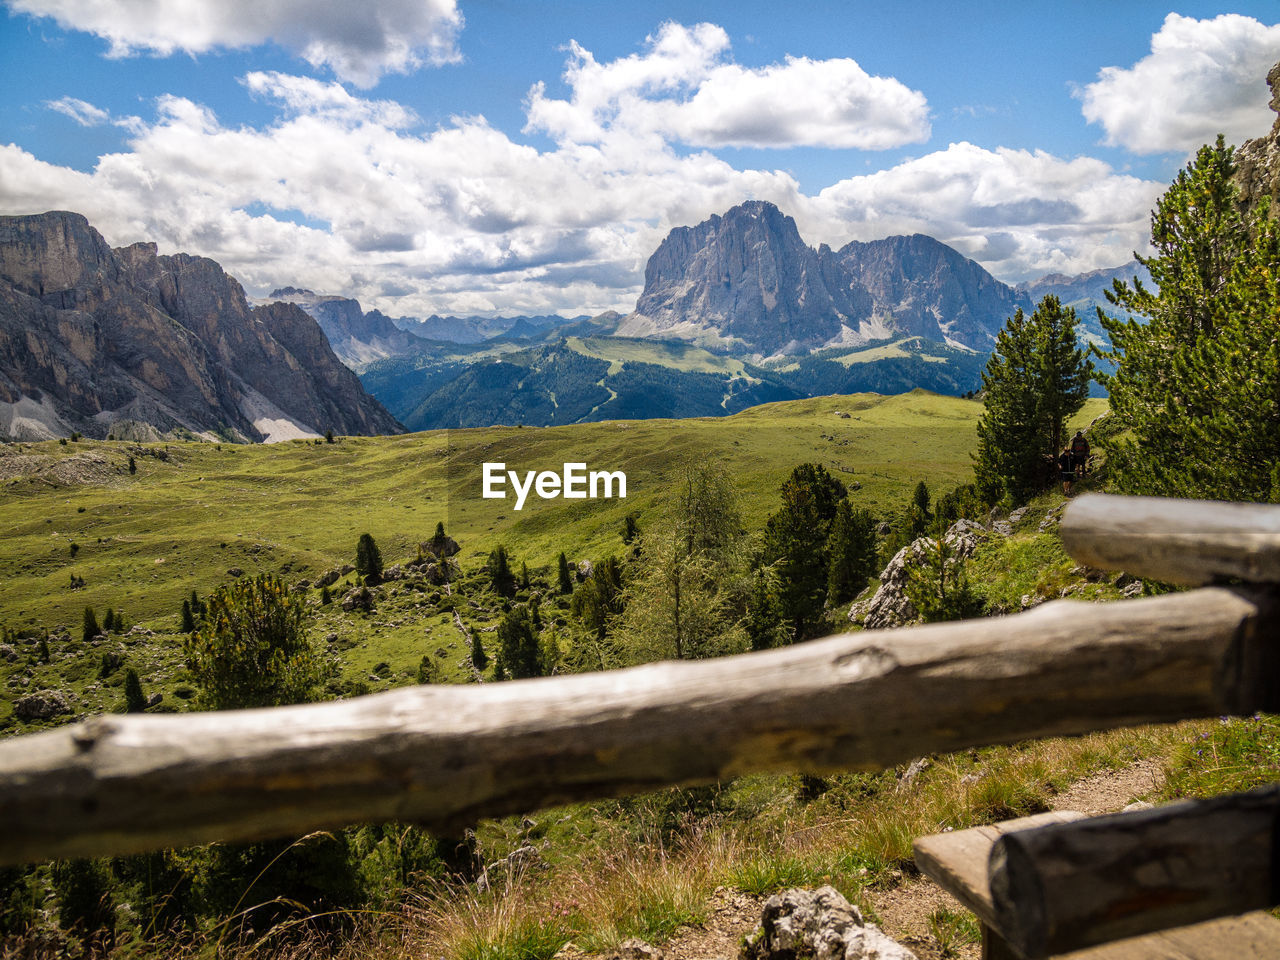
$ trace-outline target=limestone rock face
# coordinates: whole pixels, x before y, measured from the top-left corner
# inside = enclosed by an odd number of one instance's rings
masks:
[[[825,886],[815,890],[793,889],[773,896],[765,903],[760,927],[744,942],[739,954],[740,960],[794,960],[803,956],[817,960],[915,960],[914,954],[881,932],[877,926],[864,920],[859,910],[832,887]]]
[[[647,263],[644,290],[636,305],[636,314],[649,319],[654,329],[691,339],[702,337],[770,354],[806,350],[839,336],[843,321],[854,313],[865,314],[871,303],[861,290],[852,298],[840,291],[839,277],[826,277],[817,252],[802,241],[794,220],[766,201],[749,201],[697,225],[673,229]],[[835,278],[835,289],[827,284]]]
[[[262,303],[292,303],[316,320],[333,351],[345,366],[358,372],[375,360],[420,352],[428,344],[424,339],[397,327],[390,318],[375,309],[365,313],[357,300],[338,296],[318,295],[309,290],[286,287],[273,291]]]
[[[868,243],[851,242],[836,252],[824,245],[816,250],[803,243],[793,219],[768,202],[750,201],[695,226],[673,229],[647,263],[644,289],[633,314],[621,321],[618,334],[674,337],[761,355],[802,353],[826,345],[853,345],[892,336],[922,336],[935,341],[949,341],[980,350],[990,349],[996,333],[1017,307],[1030,308],[1030,300],[948,246],[927,236],[893,237]]]
[[[1278,116],[1270,132],[1262,136],[1246,141],[1235,153],[1237,168],[1235,178],[1240,188],[1244,207],[1249,208],[1255,206],[1264,198],[1270,198],[1273,203],[1280,200],[1280,116]],[[1272,94],[1269,107],[1280,115],[1280,62],[1269,71],[1266,79]]]
[[[78,213],[53,212],[29,216],[0,217],[0,436],[16,439],[46,439],[78,431],[90,437],[185,430],[211,437],[257,441],[319,435],[330,429],[339,434],[396,433],[403,429],[335,357],[317,323],[292,304],[251,308],[239,283],[210,259],[185,255],[159,256],[154,243],[139,243],[114,251]]]

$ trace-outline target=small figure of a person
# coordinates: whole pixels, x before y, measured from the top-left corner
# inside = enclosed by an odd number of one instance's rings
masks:
[[[1082,431],[1078,430],[1072,439],[1070,447],[1074,468],[1080,476],[1084,476],[1087,471],[1088,460],[1090,453],[1090,445]]]
[[[1070,447],[1065,447],[1057,459],[1064,496],[1070,497],[1072,493],[1072,486],[1075,478],[1074,457]]]

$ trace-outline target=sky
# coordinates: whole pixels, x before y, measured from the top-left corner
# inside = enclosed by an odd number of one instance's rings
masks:
[[[633,309],[648,258],[673,227],[697,223],[750,198],[777,203],[812,246],[923,232],[950,244],[1006,282],[1118,266],[1146,248],[1151,207],[1198,147],[1221,133],[1235,145],[1271,129],[1266,73],[1280,58],[1280,4],[1265,2],[934,2],[842,2],[502,0],[0,0],[0,215],[67,209],[82,213],[115,246],[154,240],[161,251],[213,257],[257,298],[282,285],[353,297],[392,316],[578,314]]]

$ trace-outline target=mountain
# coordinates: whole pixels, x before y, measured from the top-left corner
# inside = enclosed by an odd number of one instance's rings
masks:
[[[348,367],[357,372],[370,362],[387,357],[417,353],[430,346],[428,341],[399,327],[389,318],[376,309],[365,313],[357,300],[339,296],[318,295],[309,290],[285,287],[274,290],[260,303],[283,302],[295,304],[316,320],[337,357]]]
[[[477,316],[461,317],[432,315],[425,320],[409,318],[401,318],[394,322],[403,329],[428,340],[460,344],[475,344],[503,336],[532,337],[540,333],[547,333],[554,328],[584,320],[585,316],[567,318],[557,315],[520,316],[512,317],[483,317]]]
[[[1273,205],[1272,210],[1277,209],[1274,205],[1280,201],[1280,116],[1278,116],[1268,134],[1247,141],[1239,147],[1234,156],[1237,167],[1235,178],[1240,188],[1243,202],[1246,207],[1253,207],[1268,198]],[[1280,115],[1280,63],[1276,63],[1270,70],[1266,79],[1272,94],[1269,104],[1273,111]]]
[[[65,211],[0,218],[0,435],[17,439],[41,439],[79,432],[92,437],[148,438],[186,432],[231,440],[277,440],[325,433],[358,434],[396,433],[403,429],[338,360],[317,323],[293,303],[251,307],[239,283],[212,260],[181,254],[160,257],[153,242],[113,250],[83,216]]]
[[[762,356],[801,354],[825,347],[853,346],[898,336],[917,336],[985,353],[1006,318],[1026,300],[975,263],[939,241],[922,235],[848,244],[835,252],[825,245],[815,251],[801,239],[794,220],[766,201],[749,201],[694,226],[673,229],[647,263],[644,288],[633,313],[621,323],[619,334],[685,339],[720,350]]]
[[[762,403],[824,395],[863,392],[897,394],[918,387],[955,396],[977,389],[986,356],[913,337],[853,348],[836,348],[759,365],[682,342],[585,334],[522,349],[489,341],[490,346],[440,357],[391,358],[369,365],[361,380],[411,430],[514,424],[549,426],[607,420],[725,416]]]
[[[1026,299],[971,260],[933,237],[917,234],[864,242],[852,241],[833,254],[819,250],[837,266],[828,272],[841,275],[851,292],[859,291],[871,299],[870,316],[862,323],[897,335],[916,336],[987,353],[1007,318],[1019,307],[1027,308]]]

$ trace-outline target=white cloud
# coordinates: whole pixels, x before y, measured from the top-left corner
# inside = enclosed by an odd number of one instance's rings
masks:
[[[1268,131],[1275,117],[1268,108],[1268,93],[1263,78],[1280,57],[1280,25],[1266,26],[1250,17],[1227,13],[1210,20],[1198,20],[1171,12],[1151,41],[1151,53],[1129,68],[1107,67],[1099,71],[1099,79],[1077,92],[1087,121],[1103,125],[1106,145],[1122,146],[1140,154],[1190,152],[1224,134],[1228,142],[1237,144]]]
[[[545,132],[561,143],[597,143],[615,135],[637,140],[655,137],[699,147],[775,147],[808,146],[837,148],[884,149],[927,140],[930,130],[926,98],[895,79],[869,76],[853,59],[816,60],[788,56],[784,62],[752,70],[727,60],[730,44],[723,28],[705,23],[690,27],[668,22],[647,43],[646,51],[603,64],[577,43],[571,44],[571,58],[564,77],[572,92],[568,100],[548,97],[545,84],[535,84],[528,97],[528,129]]]
[[[1055,271],[1075,273],[1126,262],[1136,248],[1144,248],[1151,207],[1164,185],[1115,172],[1108,164],[1088,157],[1065,160],[1040,151],[981,148],[969,143],[954,143],[947,148],[870,175],[846,179],[822,191],[798,221],[810,237],[836,245],[851,239],[869,240],[891,234],[926,233],[949,244],[1009,281],[1027,279]]]
[[[49,101],[45,103],[49,108],[70,118],[81,126],[88,127],[103,125],[110,122],[110,116],[109,112],[77,98],[66,96],[56,101]]]
[[[266,126],[226,125],[210,109],[187,98],[163,96],[146,122],[132,117],[127,150],[103,156],[89,173],[46,163],[15,145],[0,149],[0,213],[66,209],[82,212],[115,245],[155,239],[166,254],[183,251],[215,258],[256,296],[286,284],[352,296],[391,315],[626,311],[634,305],[648,257],[674,226],[693,224],[748,199],[768,200],[795,217],[806,240],[834,245],[915,231],[937,236],[1011,281],[1056,270],[1070,273],[1123,262],[1145,239],[1148,211],[1162,185],[1117,173],[1101,161],[1016,150],[988,150],[961,142],[870,175],[847,178],[814,195],[805,195],[792,175],[775,170],[737,169],[710,151],[676,151],[666,139],[670,127],[600,118],[629,91],[692,90],[687,78],[702,76],[697,88],[706,90],[725,47],[718,27],[667,29],[642,55],[602,67],[598,86],[582,81],[579,104],[557,101],[584,130],[544,150],[517,142],[479,117],[459,117],[426,131],[400,103],[355,96],[338,84],[277,73],[251,73],[242,80],[247,94],[276,105],[276,117]],[[90,103],[68,101],[55,109],[90,122],[117,122]],[[580,48],[571,57],[571,71],[595,61]],[[531,123],[540,101],[529,101]]]
[[[175,52],[200,53],[218,48],[241,48],[274,42],[294,52],[314,66],[330,68],[338,78],[367,88],[387,72],[407,73],[426,64],[439,64],[459,60],[456,39],[463,22],[455,0],[368,0],[336,3],[329,0],[163,0],[5,0],[14,12],[54,18],[62,27],[91,33],[108,40],[112,57],[145,52],[166,56]]]

